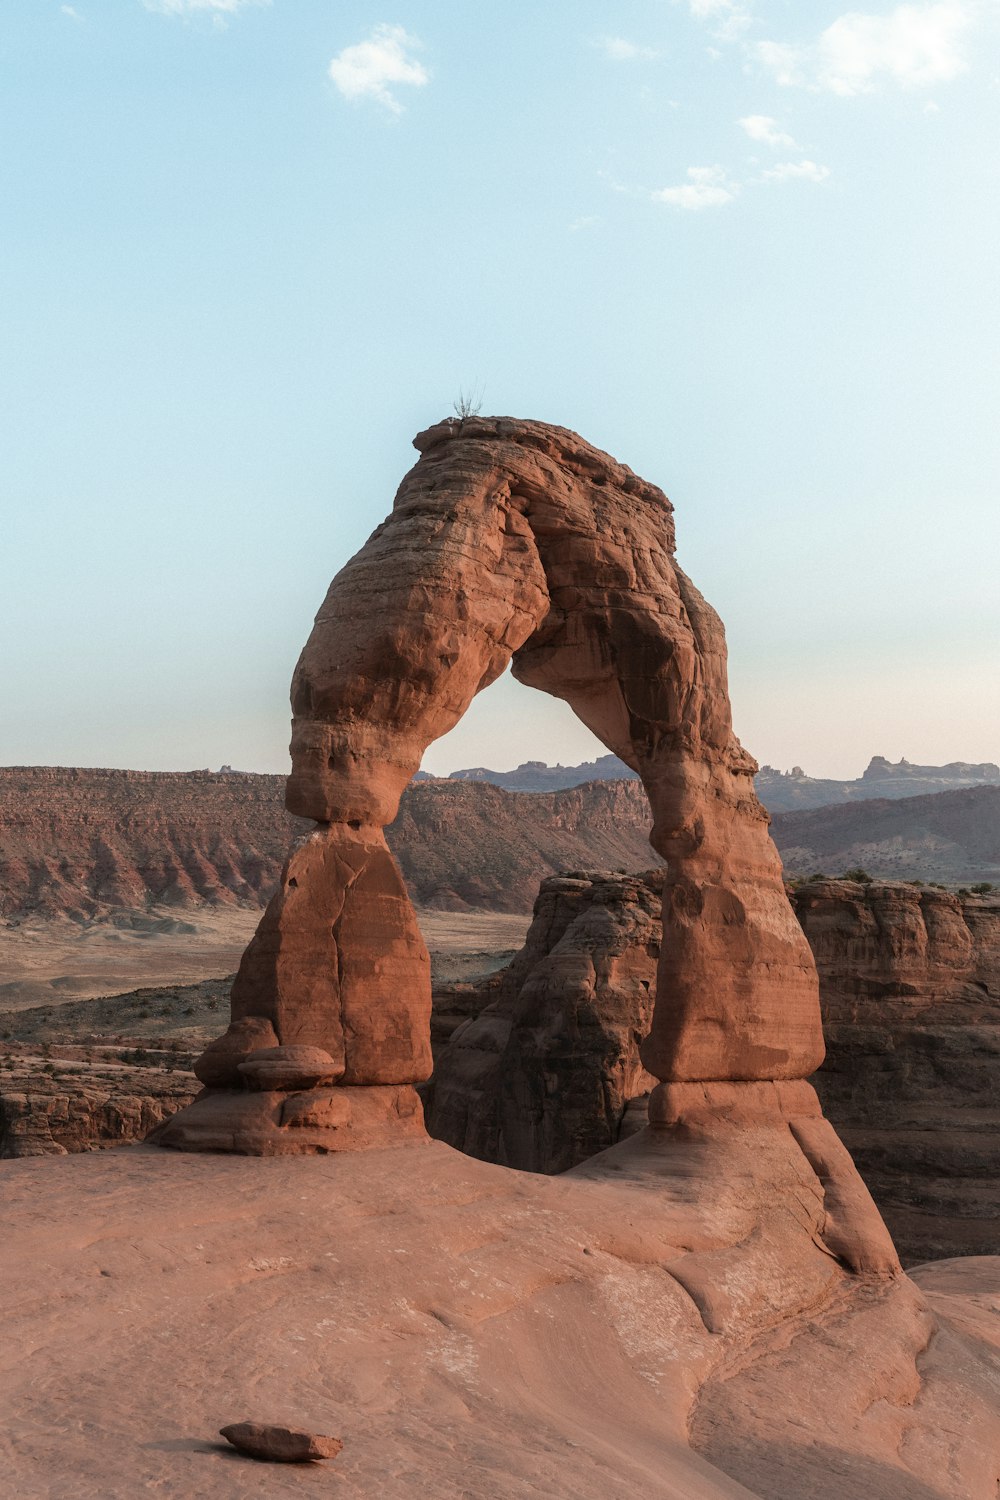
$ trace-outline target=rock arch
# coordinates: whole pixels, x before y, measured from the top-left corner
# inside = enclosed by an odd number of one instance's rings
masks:
[[[535,422],[473,418],[441,423],[416,437],[420,460],[401,483],[391,514],[333,581],[295,671],[289,809],[320,825],[293,853],[233,984],[231,1029],[198,1062],[209,1092],[160,1132],[165,1145],[264,1152],[339,1149],[423,1132],[412,1085],[429,1076],[430,965],[406,891],[382,835],[428,745],[455,725],[475,695],[512,664],[519,681],[563,698],[600,739],[641,776],[653,814],[651,844],[667,861],[657,1007],[642,1061],[666,1085],[660,1115],[677,1113],[677,1085],[802,1080],[823,1058],[817,979],[812,956],[784,893],[780,862],[752,784],[756,765],[732,733],[722,621],[674,561],[673,507],[662,492],[567,430]]]

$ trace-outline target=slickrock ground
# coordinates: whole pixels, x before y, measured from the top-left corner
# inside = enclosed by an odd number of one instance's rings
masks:
[[[0,1448],[5,1492],[22,1500],[100,1500],[153,1493],[182,1500],[272,1500],[302,1493],[407,1500],[416,1492],[442,1500],[748,1500],[996,1500],[1000,1435],[999,1263],[931,1267],[926,1295],[910,1281],[850,1277],[820,1242],[825,1210],[804,1157],[774,1132],[750,1130],[737,1142],[708,1135],[672,1142],[644,1133],[560,1179],[521,1174],[465,1158],[438,1143],[371,1153],[276,1160],[184,1155],[148,1147],[3,1165],[5,1229],[0,1248],[5,1307]],[[335,1462],[305,1473],[239,1459],[216,1435],[221,1425],[249,1419],[338,1434],[346,1445]]]

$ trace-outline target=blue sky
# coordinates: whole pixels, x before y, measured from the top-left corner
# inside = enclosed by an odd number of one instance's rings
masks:
[[[387,512],[418,429],[448,413],[461,388],[481,390],[484,409],[567,424],[665,488],[676,505],[680,561],[726,620],[737,731],[758,759],[829,775],[857,775],[872,752],[919,761],[1000,758],[1000,522],[1000,150],[1000,8],[983,0],[790,4],[790,0],[537,0],[503,4],[289,0],[6,0],[0,15],[2,262],[0,762],[284,770],[290,672],[330,578]],[[503,680],[426,759],[430,769],[589,757],[597,747],[564,706]]]

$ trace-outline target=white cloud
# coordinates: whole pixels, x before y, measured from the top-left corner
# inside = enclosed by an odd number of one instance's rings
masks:
[[[592,215],[586,215],[579,217],[570,223],[568,227],[571,232],[579,232],[599,227],[603,221],[600,216]]]
[[[420,42],[398,25],[381,24],[376,26],[368,39],[343,49],[329,64],[329,76],[341,94],[349,100],[372,99],[395,114],[400,114],[403,107],[387,86],[394,83],[422,87],[430,80],[427,71],[411,54],[412,49],[420,47]]]
[[[713,36],[725,42],[735,42],[742,38],[753,22],[752,10],[746,0],[688,0],[690,12],[694,18],[710,25]]]
[[[739,186],[728,179],[726,172],[720,165],[706,167],[695,167],[687,169],[687,183],[654,191],[651,196],[654,201],[661,202],[687,210],[696,210],[720,206],[732,200],[738,194]]]
[[[806,159],[798,162],[784,162],[776,164],[762,173],[762,180],[780,182],[799,179],[819,183],[829,178],[830,168]]]
[[[271,0],[143,0],[144,7],[151,12],[182,18],[186,18],[200,14],[209,16],[218,23],[225,24],[226,18],[252,6],[270,5]]]
[[[783,147],[797,149],[794,139],[780,130],[776,119],[763,115],[751,115],[739,119],[738,123],[747,135],[752,139],[774,147]]]
[[[72,20],[78,22],[82,21],[81,15],[72,5],[60,5],[60,13]]]
[[[952,80],[967,67],[963,43],[973,16],[970,0],[936,0],[932,3],[900,4],[885,15],[847,12],[825,29],[814,44],[801,46],[767,41],[755,45],[754,54],[782,85],[808,86],[847,96],[871,91],[882,78],[904,87],[918,87]]]
[[[638,45],[618,36],[607,36],[598,39],[596,44],[611,61],[655,60],[660,54],[654,49]]]

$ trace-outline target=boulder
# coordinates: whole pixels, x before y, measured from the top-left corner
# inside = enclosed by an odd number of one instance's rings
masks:
[[[278,1462],[295,1463],[309,1462],[336,1458],[344,1446],[340,1439],[282,1426],[252,1422],[240,1422],[220,1429],[220,1436],[241,1452],[256,1459]]]

